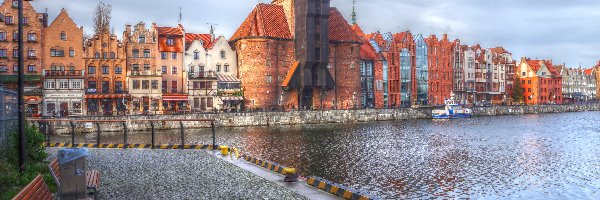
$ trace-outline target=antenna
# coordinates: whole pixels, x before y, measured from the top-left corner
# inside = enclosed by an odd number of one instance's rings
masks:
[[[181,23],[182,21],[182,9],[183,8],[179,7],[179,21],[177,22]]]
[[[219,24],[207,23],[206,24],[210,25],[210,30],[211,42],[214,41],[215,37],[215,32],[214,34],[215,29],[215,25],[216,26]]]

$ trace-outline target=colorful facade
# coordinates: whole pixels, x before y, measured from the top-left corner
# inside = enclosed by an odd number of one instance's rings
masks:
[[[562,78],[559,73],[549,60],[533,60],[526,58],[522,58],[519,66],[516,71],[518,77],[521,81],[521,85],[525,104],[529,105],[542,104],[563,104],[562,83]]]
[[[64,8],[48,27],[43,30],[43,40],[42,62],[44,67],[42,72],[44,83],[43,97],[41,115],[44,116],[70,116],[85,115],[86,111],[83,107],[85,94],[84,89],[84,85],[85,67],[83,57],[83,27],[78,27]]]
[[[158,34],[157,40],[158,46],[158,56],[156,56],[156,65],[160,66],[162,81],[162,98],[163,112],[167,113],[184,111],[189,109],[188,104],[187,77],[188,77],[183,61],[184,45],[185,40],[184,37],[185,33],[182,25],[180,24],[176,27],[160,27],[153,23],[152,29]]]

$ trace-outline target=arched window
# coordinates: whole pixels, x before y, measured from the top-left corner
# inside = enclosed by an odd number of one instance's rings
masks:
[[[98,59],[100,58],[100,53],[98,52],[95,53],[95,58]]]
[[[145,43],[145,39],[146,39],[144,35],[139,35],[138,42],[141,44]]]
[[[110,58],[113,59],[117,58],[116,57],[116,54],[113,52],[110,53]]]

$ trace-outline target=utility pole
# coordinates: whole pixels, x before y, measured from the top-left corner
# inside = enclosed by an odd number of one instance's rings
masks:
[[[18,60],[18,113],[18,124],[19,154],[19,172],[22,173],[25,171],[25,146],[26,142],[25,137],[25,119],[24,96],[24,70],[23,37],[23,0],[18,0],[18,51],[19,55]]]

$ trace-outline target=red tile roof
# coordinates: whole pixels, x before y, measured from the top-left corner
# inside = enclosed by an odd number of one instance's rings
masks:
[[[361,59],[370,60],[377,60],[378,57],[376,51],[375,53],[375,49],[372,47],[370,42],[366,39],[365,38],[360,48],[360,57]]]
[[[176,27],[157,27],[158,32],[159,36],[183,36],[183,30],[180,29]]]
[[[361,37],[365,37],[365,34],[358,24],[353,24],[352,26],[352,30],[354,30],[354,32],[355,32],[357,36]]]
[[[210,34],[199,34],[191,33],[187,33],[185,34],[186,44],[186,49],[189,48],[189,47],[193,41],[197,40],[201,40],[203,42],[203,46],[205,49],[209,49],[213,47],[215,43],[216,39],[215,41],[211,41],[211,39],[212,39]]]
[[[250,37],[264,37],[273,38],[292,39],[292,35],[288,25],[283,7],[279,5],[267,4],[262,3],[257,5],[254,9],[248,16],[232,36],[229,41],[234,42],[237,40]]]
[[[584,72],[586,75],[592,75],[593,71],[593,69],[585,69]]]
[[[502,47],[494,47],[496,48],[491,48],[491,51],[498,54],[502,54],[506,53],[510,54],[510,52],[509,52]]]
[[[362,41],[358,35],[354,31],[352,28],[344,18],[340,12],[335,8],[330,8],[329,23],[329,40],[339,42],[354,42],[358,43]]]

